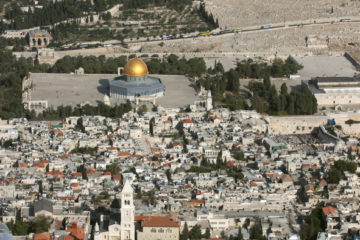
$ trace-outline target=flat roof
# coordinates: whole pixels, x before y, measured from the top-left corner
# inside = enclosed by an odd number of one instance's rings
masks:
[[[359,82],[360,84],[360,79],[357,77],[316,77],[312,79],[315,80],[319,82],[320,83],[326,83],[349,82]]]

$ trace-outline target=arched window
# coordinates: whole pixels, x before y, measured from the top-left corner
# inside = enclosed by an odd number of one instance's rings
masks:
[[[37,41],[38,42],[38,46],[42,46],[42,41],[40,37]]]
[[[156,229],[154,228],[152,228],[151,231],[152,233],[156,233]]]

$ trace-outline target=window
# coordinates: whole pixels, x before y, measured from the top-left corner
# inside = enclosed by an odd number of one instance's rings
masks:
[[[160,233],[164,233],[164,231],[161,227],[158,231]]]
[[[172,231],[169,227],[166,232],[168,233],[172,233]]]
[[[154,228],[152,228],[151,231],[152,233],[156,233],[156,229]]]

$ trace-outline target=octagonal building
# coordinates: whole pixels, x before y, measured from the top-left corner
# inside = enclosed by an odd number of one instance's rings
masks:
[[[127,62],[124,68],[124,74],[113,79],[109,80],[110,90],[110,97],[117,99],[125,99],[134,100],[138,97],[151,97],[155,98],[159,97],[164,96],[164,86],[160,78],[148,76],[148,69],[146,63],[142,60],[138,58],[133,58]]]

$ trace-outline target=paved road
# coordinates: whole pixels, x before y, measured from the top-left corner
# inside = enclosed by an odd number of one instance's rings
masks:
[[[239,34],[249,32],[253,32],[270,31],[288,28],[306,27],[307,26],[324,25],[338,23],[345,24],[351,22],[353,23],[360,22],[360,16],[346,16],[348,17],[325,18],[312,19],[308,20],[296,21],[277,23],[270,23],[262,25],[257,25],[243,28]],[[138,43],[153,42],[172,41],[180,39],[186,39],[184,38],[171,38],[173,39],[163,40],[156,39],[152,40],[144,40],[128,41],[124,41],[125,43],[130,44]],[[234,35],[239,33],[229,32],[214,35],[204,36],[197,35],[195,36],[196,33],[188,34],[189,35],[195,35],[193,36],[187,38],[200,38],[213,37],[221,35]],[[120,41],[111,43],[114,47],[122,44]],[[86,42],[86,44],[98,44],[100,41],[95,41],[93,42]],[[272,26],[268,28],[263,28],[263,26]]]

